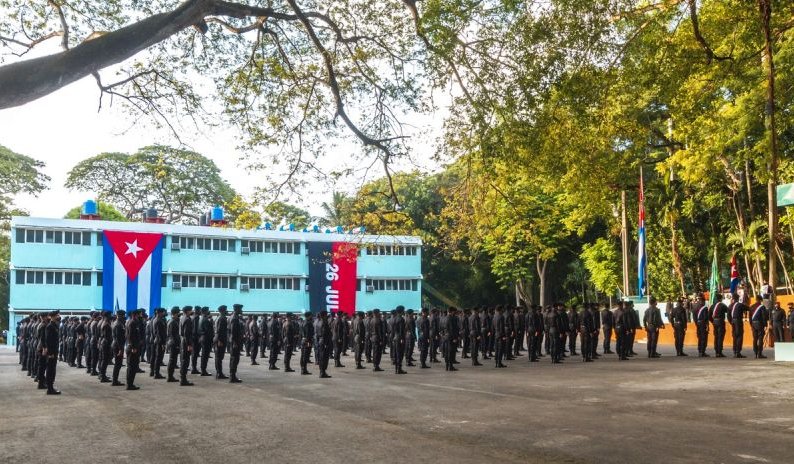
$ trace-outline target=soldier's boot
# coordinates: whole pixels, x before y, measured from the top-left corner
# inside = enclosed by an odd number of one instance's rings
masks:
[[[180,386],[190,386],[194,385],[193,383],[188,381],[186,377],[187,376],[182,376],[180,382]]]
[[[293,370],[290,366],[289,360],[284,362],[285,367],[284,371],[285,373],[294,372],[294,368]]]
[[[230,379],[230,383],[242,383],[242,381],[238,378],[237,378],[236,374],[231,374]]]

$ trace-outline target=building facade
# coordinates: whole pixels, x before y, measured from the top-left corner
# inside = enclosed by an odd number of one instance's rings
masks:
[[[300,312],[323,309],[310,303],[309,275],[313,268],[310,264],[309,250],[319,244],[347,244],[353,247],[355,280],[349,286],[355,286],[355,310],[391,309],[398,305],[418,309],[421,303],[421,240],[417,237],[261,230],[242,230],[217,227],[150,223],[13,217],[11,231],[9,344],[15,343],[17,322],[32,312],[57,309],[70,314],[79,314],[108,308],[108,274],[118,281],[120,273],[103,269],[114,265],[108,259],[108,238],[114,234],[162,234],[157,264],[159,271],[146,277],[158,294],[157,304],[164,307],[192,305],[209,306],[213,311],[220,305],[244,304],[244,312]],[[126,251],[115,250],[119,257],[136,251],[137,245],[126,243]]]

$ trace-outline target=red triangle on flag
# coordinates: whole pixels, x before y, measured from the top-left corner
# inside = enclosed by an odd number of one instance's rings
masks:
[[[113,231],[105,230],[103,233],[115,254],[127,273],[129,280],[134,280],[137,276],[141,268],[162,239],[163,234],[144,233],[120,231]]]

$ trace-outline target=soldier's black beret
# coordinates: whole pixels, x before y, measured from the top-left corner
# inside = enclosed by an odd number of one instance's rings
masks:
[[[307,317],[311,317],[313,313],[310,311],[308,311],[304,313],[304,316]]]
[[[116,315],[120,317],[124,317],[125,315],[125,311],[123,310],[117,310],[116,313]],[[131,314],[135,312],[136,311],[131,311]]]
[[[227,310],[227,306],[225,305],[220,305],[218,308],[218,312],[226,312]]]
[[[193,307],[189,305],[187,305],[182,308],[183,311],[192,311],[193,309]]]
[[[174,315],[180,313],[180,308],[176,306],[175,306],[171,308],[171,314]]]
[[[243,307],[243,305],[241,304],[233,304],[233,309],[236,310],[241,310]]]

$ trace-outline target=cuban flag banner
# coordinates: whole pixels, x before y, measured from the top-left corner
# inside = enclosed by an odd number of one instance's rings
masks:
[[[741,277],[739,273],[737,263],[736,257],[734,254],[731,259],[731,271],[730,290],[731,294],[735,294],[739,285],[741,281]]]
[[[639,199],[639,216],[638,239],[638,295],[643,298],[647,293],[647,266],[646,243],[645,215],[644,196],[644,185],[643,181],[642,168],[640,168]]]
[[[163,240],[162,234],[104,230],[103,238],[103,309],[109,311],[117,309],[129,310],[142,308],[147,310],[150,316],[155,308],[161,306],[161,291]]]

